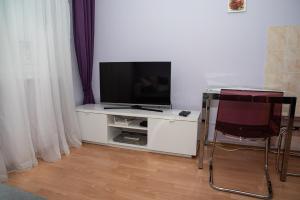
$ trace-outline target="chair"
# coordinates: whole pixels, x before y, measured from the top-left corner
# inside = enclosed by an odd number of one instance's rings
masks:
[[[282,141],[286,136],[286,134],[287,120],[285,116],[282,121],[282,128],[279,135],[278,139],[277,148],[277,155],[276,168],[278,173],[282,172],[281,171],[280,164],[281,166],[280,157],[281,153],[282,153],[281,149],[282,145]],[[294,130],[299,130],[300,128],[300,118],[298,117],[297,116],[294,120]],[[300,177],[300,173],[297,173],[287,172],[288,177],[289,176],[293,176]],[[291,153],[289,154],[299,156],[299,154]]]
[[[268,171],[268,161],[269,143],[272,136],[279,136],[282,108],[282,104],[270,103],[271,97],[283,97],[283,92],[263,91],[252,91],[240,90],[222,89],[220,94],[219,101],[215,131],[213,142],[213,148],[211,153],[210,168],[209,166],[210,175],[209,182],[211,187],[216,190],[238,194],[253,197],[264,199],[271,199],[273,195],[272,191],[272,187]],[[247,139],[265,139],[265,164],[264,168],[268,190],[268,195],[257,194],[239,190],[220,187],[214,184],[213,171],[213,159],[217,136],[218,132],[231,136]]]

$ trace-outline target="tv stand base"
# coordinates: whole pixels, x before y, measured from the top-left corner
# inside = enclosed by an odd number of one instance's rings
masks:
[[[124,106],[120,107],[122,106],[118,107],[104,107],[104,109],[133,109],[144,110],[158,112],[163,112],[163,110],[150,108],[146,108],[139,105],[133,105],[131,106],[126,106],[126,107]]]

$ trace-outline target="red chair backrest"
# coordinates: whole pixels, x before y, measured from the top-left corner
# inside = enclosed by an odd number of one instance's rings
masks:
[[[222,89],[220,94],[216,125],[216,130],[223,132],[225,134],[246,138],[264,138],[277,135],[279,134],[281,121],[282,104],[278,103],[274,104],[269,102],[270,97],[283,97],[283,92],[265,91],[235,90],[227,89]]]

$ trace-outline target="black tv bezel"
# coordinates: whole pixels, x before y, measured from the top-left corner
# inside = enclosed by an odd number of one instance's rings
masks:
[[[141,106],[154,107],[171,108],[172,106],[171,100],[172,76],[172,62],[170,61],[131,61],[119,62],[121,61],[114,62],[110,62],[104,61],[106,62],[99,62],[99,84],[100,96],[100,100],[101,104],[113,105],[128,106],[137,105]],[[169,86],[170,86],[169,100],[168,104],[145,104],[139,103],[113,102],[102,101],[101,92],[101,72],[100,67],[101,69],[101,63],[170,63],[170,82]]]

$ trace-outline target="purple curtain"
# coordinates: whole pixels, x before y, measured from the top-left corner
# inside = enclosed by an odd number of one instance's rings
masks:
[[[91,84],[92,80],[93,63],[94,43],[94,29],[95,7],[95,0],[72,0],[73,12],[73,27],[75,47],[78,65],[81,80],[84,94],[83,104],[95,103]]]

